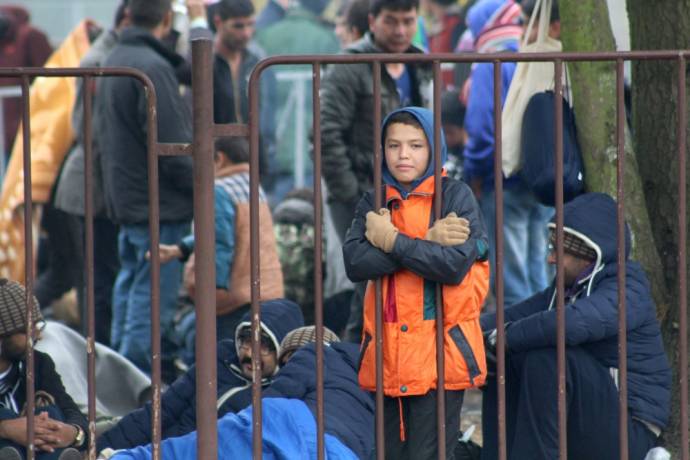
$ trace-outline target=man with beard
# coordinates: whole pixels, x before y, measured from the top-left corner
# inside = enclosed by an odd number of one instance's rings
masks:
[[[251,404],[252,392],[252,377],[250,327],[250,311],[236,329],[235,340],[229,339],[219,341],[217,351],[217,405],[219,418],[229,412],[238,412]],[[261,319],[261,341],[262,385],[269,385],[279,368],[278,359],[281,350],[280,345],[282,340],[288,332],[304,325],[300,307],[293,302],[285,299],[277,299],[261,303],[260,311]],[[195,367],[193,366],[169,387],[162,397],[162,439],[180,436],[196,430],[196,392]],[[151,403],[127,415],[115,426],[99,437],[97,441],[97,452],[106,449],[128,449],[151,442]]]
[[[26,399],[27,384],[25,359],[28,339],[26,333],[26,291],[21,284],[2,278],[0,282],[0,460],[22,460],[25,456],[25,446],[28,442],[27,434]],[[34,381],[36,414],[34,418],[34,446],[37,451],[36,459],[41,460],[78,460],[82,456],[76,448],[86,446],[87,421],[65,389],[50,356],[34,350]],[[36,323],[32,342],[40,341],[40,332],[44,323],[36,299],[32,296],[32,313]]]
[[[212,21],[216,31],[213,85],[214,85],[214,123],[249,123],[248,83],[251,72],[260,59],[266,56],[264,51],[251,41],[255,30],[254,6],[250,0],[222,0],[215,5]],[[270,161],[275,155],[275,121],[270,104],[274,99],[275,77],[270,69],[262,73],[260,92],[260,151],[262,182],[265,188],[270,189],[266,181]]]

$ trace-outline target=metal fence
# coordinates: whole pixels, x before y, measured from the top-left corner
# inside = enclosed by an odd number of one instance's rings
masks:
[[[34,326],[29,305],[34,282],[31,221],[29,78],[36,77],[82,77],[85,84],[84,113],[85,132],[87,355],[88,363],[89,458],[95,459],[95,334],[93,264],[91,115],[92,96],[91,79],[104,76],[135,77],[146,87],[148,131],[149,231],[151,236],[152,449],[153,459],[161,458],[161,370],[159,291],[158,155],[192,155],[194,160],[194,233],[205,236],[196,241],[197,329],[196,335],[197,458],[217,459],[217,430],[216,430],[216,346],[215,313],[213,166],[213,139],[221,136],[248,136],[250,142],[251,318],[253,359],[253,458],[262,458],[259,312],[259,80],[262,72],[274,64],[311,64],[313,81],[315,241],[322,240],[320,111],[321,70],[324,64],[370,63],[373,71],[374,120],[373,132],[374,183],[381,183],[381,72],[383,63],[427,63],[433,67],[434,146],[440,148],[441,62],[488,62],[494,64],[495,177],[501,177],[501,63],[547,61],[555,64],[557,335],[560,459],[566,458],[565,309],[563,268],[563,63],[580,61],[611,61],[616,63],[618,210],[619,406],[620,407],[620,459],[627,459],[627,385],[626,385],[625,251],[621,250],[624,244],[625,166],[623,64],[628,60],[674,60],[678,67],[678,107],[686,108],[686,60],[690,51],[458,55],[457,54],[386,55],[289,56],[261,60],[249,78],[250,120],[248,125],[218,125],[213,122],[212,49],[210,40],[195,41],[193,44],[193,144],[162,144],[157,142],[156,96],[151,81],[138,70],[116,68],[91,69],[0,69],[0,76],[22,78],[28,355],[27,355],[28,459],[33,458],[34,373],[31,341]],[[682,459],[688,460],[687,287],[686,285],[686,110],[678,110],[679,253],[678,252]],[[315,321],[317,326],[316,352],[318,459],[324,459],[323,293],[321,279],[321,244],[315,245]],[[381,282],[376,283],[376,458],[384,459]],[[438,458],[446,458],[442,307],[437,309]],[[501,331],[497,339],[499,458],[506,459],[505,339]],[[504,325],[502,230],[496,232],[497,330],[502,331]],[[499,230],[503,225],[503,182],[496,181],[496,224]],[[440,181],[436,180],[434,218],[440,218]],[[435,173],[437,179],[441,176],[440,155],[435,155]],[[375,188],[377,206],[382,200],[380,187]]]

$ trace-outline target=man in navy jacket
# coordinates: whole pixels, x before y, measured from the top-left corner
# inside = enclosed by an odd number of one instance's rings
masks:
[[[566,372],[567,445],[569,459],[618,459],[618,314],[616,202],[606,194],[589,193],[579,196],[564,206],[564,249]],[[510,459],[552,459],[558,457],[558,433],[556,331],[556,293],[554,285],[528,299],[505,310],[506,368],[506,406],[507,446]],[[639,264],[628,260],[625,267],[627,338],[628,432],[629,458],[641,460],[654,445],[669,416],[671,373],[663,345],[655,307],[647,278]],[[482,459],[497,459],[497,419],[496,378],[491,378],[484,393],[483,414],[484,447]],[[495,346],[496,314],[482,315],[481,322],[489,347]],[[550,222],[551,234],[549,263],[555,264],[555,224]],[[626,226],[625,250],[627,259],[631,246],[630,231]]]
[[[238,325],[236,335],[240,340],[222,340],[218,342],[217,355],[217,400],[218,418],[229,412],[237,412],[251,404],[252,388],[251,364],[247,367],[246,359],[251,359],[251,352],[244,347],[241,338],[250,323],[250,313],[247,313],[243,321]],[[300,307],[292,301],[281,299],[262,302],[260,311],[262,326],[262,349],[265,345],[270,352],[265,357],[262,351],[263,384],[268,385],[278,371],[277,358],[280,354],[280,343],[288,332],[303,325],[303,320]],[[193,365],[188,371],[171,385],[162,396],[161,404],[162,430],[162,438],[181,436],[196,429],[196,393],[195,368]],[[97,450],[130,448],[151,442],[151,403],[127,415],[115,426],[100,436],[97,441]]]

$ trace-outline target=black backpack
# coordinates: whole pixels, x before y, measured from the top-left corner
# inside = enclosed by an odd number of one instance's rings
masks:
[[[555,148],[555,124],[554,101],[555,94],[552,90],[535,94],[529,101],[523,115],[521,135],[521,151],[522,165],[520,171],[521,177],[543,205],[555,206],[555,167],[556,161]],[[563,98],[563,190],[564,202],[570,201],[584,191],[584,171],[582,157],[577,138],[575,119],[573,112],[567,101]]]

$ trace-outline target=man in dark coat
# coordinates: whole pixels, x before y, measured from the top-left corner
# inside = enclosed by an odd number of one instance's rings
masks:
[[[118,241],[121,267],[114,286],[111,346],[145,371],[150,372],[150,264],[145,255],[150,246],[147,147],[147,98],[143,85],[133,78],[109,77],[98,81],[95,104],[101,159],[105,200],[108,213],[120,227]],[[171,30],[172,20],[171,0],[132,0],[127,4],[132,26],[123,30],[118,43],[103,63],[105,67],[123,66],[138,69],[149,77],[156,91],[158,142],[171,143],[186,143],[191,141],[191,115],[180,94],[175,69],[183,59],[167,49],[160,40]],[[191,157],[187,156],[158,157],[160,210],[160,244],[175,244],[188,233],[192,212],[193,173]],[[164,336],[171,330],[182,266],[178,260],[160,267],[160,323]]]
[[[316,352],[314,343],[308,343],[292,353],[276,376],[270,387],[263,392],[262,413],[264,422],[262,428],[264,458],[317,459],[316,396],[317,389],[315,364]],[[374,399],[359,387],[357,376],[358,346],[354,344],[333,342],[336,337],[332,332],[324,330],[324,422],[325,426],[324,449],[326,458],[335,458],[343,460],[366,459],[371,457],[374,447]],[[220,460],[228,460],[252,458],[252,406],[236,414],[227,414],[218,421],[218,452]],[[193,458],[196,451],[196,431],[185,436],[164,441],[161,446],[162,458],[182,460]],[[112,460],[147,460],[151,458],[151,446],[145,446],[116,453]],[[315,340],[314,327],[296,329],[289,334],[297,341],[285,339],[282,344],[289,342],[292,346],[285,345],[286,350],[294,347],[296,342],[310,342]]]
[[[5,279],[0,279],[0,460],[21,460],[25,455],[25,446],[27,442],[26,394],[27,388],[25,356],[27,351],[26,320],[26,290],[18,283]],[[38,460],[78,460],[82,456],[75,448],[82,448],[86,445],[87,421],[63,386],[61,379],[50,356],[34,350],[34,387],[35,393],[34,442]],[[32,315],[36,322],[33,341],[40,340],[41,323],[45,326],[36,299],[32,296]]]
[[[217,354],[217,400],[218,418],[229,412],[237,412],[251,404],[251,347],[247,346],[247,341],[250,317],[248,312],[236,330],[236,340],[222,340],[218,343]],[[262,367],[263,385],[269,385],[278,369],[278,357],[281,351],[280,344],[288,332],[303,325],[302,313],[298,305],[288,300],[278,299],[261,303],[262,339]],[[162,396],[162,438],[181,436],[196,429],[196,394],[195,367],[193,366],[171,386]],[[151,442],[151,403],[125,416],[117,425],[100,436],[97,441],[97,450],[131,448]]]
[[[568,458],[577,460],[608,459],[619,458],[618,429],[618,278],[616,223],[616,202],[606,194],[589,193],[579,196],[564,206],[565,337],[566,345],[566,405],[568,433]],[[556,331],[556,292],[553,283],[549,288],[505,310],[506,368],[506,400],[507,447],[511,459],[552,459],[558,457],[558,433]],[[628,259],[625,268],[627,335],[628,439],[630,459],[641,460],[655,444],[669,417],[671,375],[647,278],[639,264]],[[496,380],[491,378],[483,399],[483,459],[497,459],[497,417]],[[496,318],[494,313],[481,316],[488,348],[495,347]],[[555,264],[555,224],[549,223],[552,230],[549,263]],[[631,246],[630,233],[626,226],[625,255],[627,259]]]

